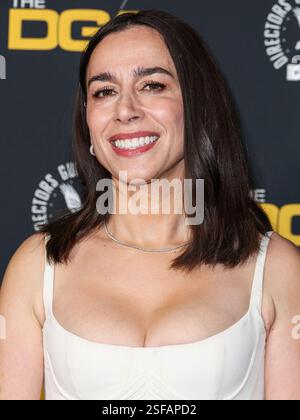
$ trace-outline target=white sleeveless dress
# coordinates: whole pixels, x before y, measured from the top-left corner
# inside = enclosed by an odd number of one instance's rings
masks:
[[[46,319],[43,328],[44,366],[44,388],[46,400],[231,400],[264,400],[264,363],[266,332],[261,313],[264,270],[265,259],[269,240],[273,231],[269,231],[262,237],[254,274],[249,308],[246,314],[232,326],[221,332],[203,340],[186,344],[166,345],[155,347],[138,347],[97,343],[80,337],[64,329],[55,318],[52,310],[54,283],[54,266],[45,260],[44,288],[43,295]]]

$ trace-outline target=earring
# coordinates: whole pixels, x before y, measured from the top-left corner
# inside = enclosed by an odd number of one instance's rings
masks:
[[[94,149],[92,144],[91,143],[90,150],[90,154],[94,156],[96,156],[94,152]]]

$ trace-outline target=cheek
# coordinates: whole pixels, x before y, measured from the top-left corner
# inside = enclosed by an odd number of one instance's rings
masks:
[[[93,107],[88,110],[86,118],[87,124],[90,130],[97,129],[101,129],[99,128],[104,127],[107,119],[106,114],[105,112],[100,112],[98,111],[100,110],[95,107]]]
[[[180,126],[183,120],[183,107],[182,103],[178,100],[170,100],[166,100],[156,101],[155,106],[154,103],[150,109],[149,107],[149,112],[158,120],[164,125],[169,125],[174,126],[178,125]]]

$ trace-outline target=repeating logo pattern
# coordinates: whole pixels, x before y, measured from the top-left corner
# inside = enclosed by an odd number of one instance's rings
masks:
[[[62,211],[68,210],[71,212],[76,212],[82,207],[82,203],[80,195],[80,185],[74,163],[72,162],[67,162],[69,163],[58,165],[56,175],[50,173],[46,174],[44,178],[39,182],[38,187],[34,192],[34,196],[32,200],[31,214],[34,230],[38,231],[40,227],[55,217]]]
[[[300,81],[300,0],[294,0],[293,2],[284,0],[278,0],[277,4],[274,4],[270,12],[267,17],[264,30],[264,42],[266,49],[266,53],[276,70],[285,69],[286,71],[286,80],[290,82]]]

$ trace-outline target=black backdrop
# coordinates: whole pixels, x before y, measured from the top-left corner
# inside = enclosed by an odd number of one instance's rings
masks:
[[[299,135],[300,67],[297,63],[297,54],[300,62],[300,0],[197,0],[174,0],[170,1],[140,0],[119,1],[81,0],[0,0],[0,192],[1,196],[0,239],[0,279],[12,254],[24,239],[34,232],[40,224],[48,220],[66,206],[72,212],[80,203],[80,186],[70,159],[71,120],[79,59],[82,40],[88,40],[86,27],[93,29],[122,10],[160,9],[168,11],[183,18],[198,30],[210,47],[231,87],[241,116],[245,142],[248,148],[255,179],[255,197],[268,213],[276,231],[300,246]],[[71,25],[66,24],[71,12],[76,21]]]

